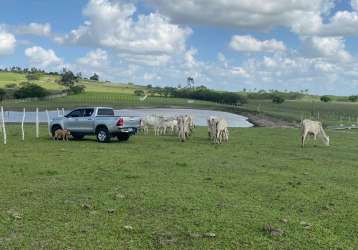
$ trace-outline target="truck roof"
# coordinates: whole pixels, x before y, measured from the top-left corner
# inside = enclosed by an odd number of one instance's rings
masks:
[[[110,107],[76,107],[78,108],[74,108],[77,109],[114,109]]]

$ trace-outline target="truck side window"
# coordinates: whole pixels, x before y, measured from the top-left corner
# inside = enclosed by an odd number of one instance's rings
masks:
[[[83,117],[83,109],[77,109],[79,110],[75,110],[71,112],[71,113],[66,116],[68,117],[73,117],[71,118],[76,117]]]
[[[85,109],[84,113],[84,117],[91,117],[94,111],[94,109]]]
[[[99,109],[97,113],[98,116],[114,116],[114,110],[110,109]]]

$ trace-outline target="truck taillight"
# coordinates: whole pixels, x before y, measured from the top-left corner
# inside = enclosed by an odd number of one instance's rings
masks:
[[[124,120],[121,116],[121,118],[119,118],[117,122],[117,126],[122,127],[124,126]]]

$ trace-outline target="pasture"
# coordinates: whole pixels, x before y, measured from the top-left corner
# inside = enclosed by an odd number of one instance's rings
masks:
[[[230,129],[230,144],[216,145],[208,143],[206,128],[197,128],[191,139],[185,143],[180,143],[176,137],[170,136],[159,137],[139,135],[131,138],[129,142],[121,143],[98,144],[90,137],[82,141],[54,142],[47,137],[46,127],[41,128],[41,138],[35,139],[33,126],[28,125],[26,142],[20,141],[20,126],[9,125],[8,130],[8,145],[0,145],[1,164],[0,201],[0,249],[227,249],[354,249],[358,244],[358,170],[357,156],[358,144],[358,133],[351,131],[335,132],[328,130],[332,143],[331,147],[309,143],[305,149],[300,148],[299,130],[295,129],[271,129],[265,128],[243,129]],[[263,230],[265,223],[283,231],[283,235],[273,236]]]
[[[351,125],[354,123],[358,123],[358,103],[346,102],[340,102],[336,101],[327,103],[322,103],[324,102],[310,100],[310,101],[303,99],[304,100],[286,101],[281,104],[275,104],[270,100],[250,100],[243,108],[250,111],[255,111],[283,119],[294,120],[300,121],[302,117],[307,118],[318,119],[322,121],[327,125],[338,125],[340,124]]]

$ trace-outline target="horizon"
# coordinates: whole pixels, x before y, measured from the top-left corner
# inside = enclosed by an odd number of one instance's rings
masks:
[[[40,0],[26,1],[26,9],[22,0],[3,0],[0,12],[0,68],[15,66],[25,67],[36,67],[48,71],[61,71],[64,67],[74,72],[82,72],[86,77],[97,72],[102,79],[114,82],[132,82],[143,85],[170,86],[174,87],[185,84],[187,76],[194,77],[196,86],[203,85],[212,89],[236,92],[246,89],[290,91],[309,89],[310,94],[344,96],[358,94],[358,59],[357,55],[358,15],[358,1],[324,0],[290,2],[282,0],[276,1],[264,1],[260,0],[236,2],[220,1],[184,0],[179,3],[173,0],[90,0],[51,2]]]

